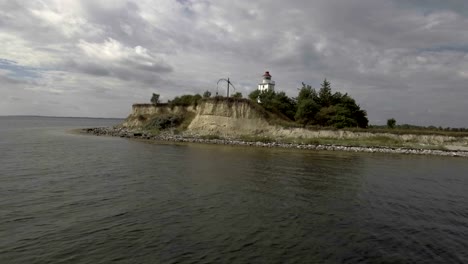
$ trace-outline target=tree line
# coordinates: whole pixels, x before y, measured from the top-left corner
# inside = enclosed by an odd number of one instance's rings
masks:
[[[351,96],[337,92],[332,93],[331,84],[326,78],[318,91],[313,88],[309,85],[302,83],[302,88],[300,88],[297,97],[293,98],[289,97],[283,92],[276,92],[272,90],[262,91],[257,90],[248,95],[250,99],[258,101],[267,110],[275,112],[280,112],[290,119],[295,121],[303,126],[312,125],[341,128],[348,127],[357,127],[366,128],[368,125],[367,112],[361,108]]]
[[[365,110],[361,109],[354,99],[346,93],[332,92],[331,83],[325,79],[318,91],[313,88],[309,85],[302,83],[302,88],[300,88],[297,97],[288,97],[284,91],[277,92],[272,90],[261,91],[257,89],[248,95],[249,99],[259,103],[265,110],[272,112],[305,126],[312,125],[341,128],[350,127],[355,127],[366,128],[368,124],[367,114]],[[201,99],[211,97],[211,93],[207,91],[202,95],[199,94],[178,96],[167,102],[171,106],[179,105],[181,106],[198,105]],[[154,94],[150,101],[154,104],[159,103],[159,94]],[[238,92],[231,96],[237,98],[242,98],[242,94]]]
[[[208,91],[204,91],[203,95],[197,94],[193,95],[189,94],[178,96],[177,96],[171,100],[167,102],[169,106],[183,106],[198,105],[200,101],[204,98],[210,98],[212,93]],[[153,93],[151,99],[151,103],[156,105],[160,103],[160,99],[159,101],[160,96],[159,94]],[[242,93],[238,92],[236,92],[230,97],[237,98],[243,98]]]

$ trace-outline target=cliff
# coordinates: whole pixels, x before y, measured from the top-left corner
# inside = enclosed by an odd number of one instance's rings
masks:
[[[178,123],[178,129],[184,135],[212,136],[234,138],[269,138],[275,141],[347,145],[369,145],[424,148],[429,147],[445,147],[449,149],[468,149],[468,137],[460,137],[436,135],[415,135],[411,134],[401,135],[386,133],[356,132],[341,130],[312,130],[294,127],[288,128],[278,125],[278,120],[284,122],[283,118],[270,112],[266,112],[262,107],[247,99],[217,98],[203,99],[197,106],[172,106],[165,104],[158,105],[144,104],[133,104],[131,115],[123,122],[122,127],[135,129],[144,128],[156,118],[175,116],[182,117],[183,120]]]
[[[188,131],[201,135],[206,135],[235,136],[252,134],[254,135],[268,133],[270,126],[267,120],[268,114],[260,109],[253,106],[252,102],[245,100],[224,101],[214,100],[205,100],[197,108],[195,117],[188,127]]]
[[[196,108],[193,106],[176,106],[172,107],[167,104],[160,104],[156,105],[152,104],[134,104],[132,107],[132,112],[125,120],[121,125],[122,127],[129,128],[140,128],[145,126],[148,122],[152,118],[156,116],[167,115],[185,115],[188,113],[196,114]]]

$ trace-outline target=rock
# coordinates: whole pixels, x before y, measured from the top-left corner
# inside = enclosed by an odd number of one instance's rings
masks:
[[[299,144],[295,143],[263,142],[258,141],[256,142],[243,141],[230,138],[222,139],[204,139],[197,135],[193,134],[189,136],[174,135],[164,132],[158,135],[151,135],[140,132],[134,132],[126,128],[118,127],[100,127],[96,128],[89,128],[80,130],[86,133],[98,136],[115,136],[123,138],[136,138],[176,142],[201,143],[224,145],[236,145],[262,147],[271,148],[275,147],[280,148],[289,148],[315,150],[341,151],[354,152],[383,153],[409,154],[418,155],[433,155],[459,157],[468,157],[468,151],[450,151],[421,149],[413,149],[389,147],[356,147],[350,146],[328,145]]]

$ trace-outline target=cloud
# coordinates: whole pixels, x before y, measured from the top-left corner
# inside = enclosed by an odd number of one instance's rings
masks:
[[[385,123],[386,119],[393,117],[400,123],[411,123],[427,125],[466,126],[468,107],[464,102],[468,72],[468,35],[462,34],[468,26],[468,12],[462,1],[408,0],[357,0],[353,1],[331,0],[256,1],[198,0],[149,0],[133,1],[121,0],[79,1],[46,0],[42,1],[0,1],[0,40],[3,45],[0,54],[1,96],[25,99],[15,104],[24,104],[21,113],[28,111],[27,101],[37,101],[41,108],[29,108],[32,114],[50,113],[58,115],[126,116],[132,103],[148,101],[152,92],[160,92],[162,101],[183,93],[203,92],[208,89],[216,93],[216,83],[219,78],[229,77],[244,95],[254,89],[264,70],[270,70],[278,88],[293,96],[303,81],[317,88],[324,78],[331,80],[333,89],[351,94],[368,112],[372,123]],[[4,108],[1,113],[15,114],[18,108]]]
[[[58,65],[54,67],[63,67],[71,71],[75,70],[82,73],[98,76],[107,76],[117,78],[126,81],[133,81],[151,84],[157,82],[161,79],[160,75],[170,73],[173,69],[164,59],[154,54],[141,46],[137,46],[133,48],[127,47],[112,38],[110,38],[101,43],[91,43],[81,39],[77,45],[77,52],[82,56],[70,58],[64,65]]]
[[[40,73],[36,69],[32,67],[22,66],[17,64],[17,62],[5,59],[0,59],[0,70],[3,70],[3,74],[7,75],[12,78],[16,78],[19,81],[27,79],[32,79],[39,78]]]

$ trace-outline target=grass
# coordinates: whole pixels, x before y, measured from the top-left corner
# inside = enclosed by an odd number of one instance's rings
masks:
[[[421,129],[410,129],[396,128],[392,129],[388,128],[377,128],[371,127],[369,128],[347,128],[343,129],[344,131],[357,132],[364,132],[376,134],[381,133],[385,133],[397,135],[413,134],[414,135],[434,135],[438,136],[459,137],[468,137],[468,132],[450,131],[439,130]]]
[[[360,147],[377,147],[400,148],[423,149],[443,150],[446,148],[444,146],[432,144],[424,144],[424,145],[411,142],[406,142],[402,140],[386,136],[377,136],[373,137],[367,137],[356,139],[320,138],[298,139],[285,139],[284,142],[305,144],[322,145],[332,145]]]

